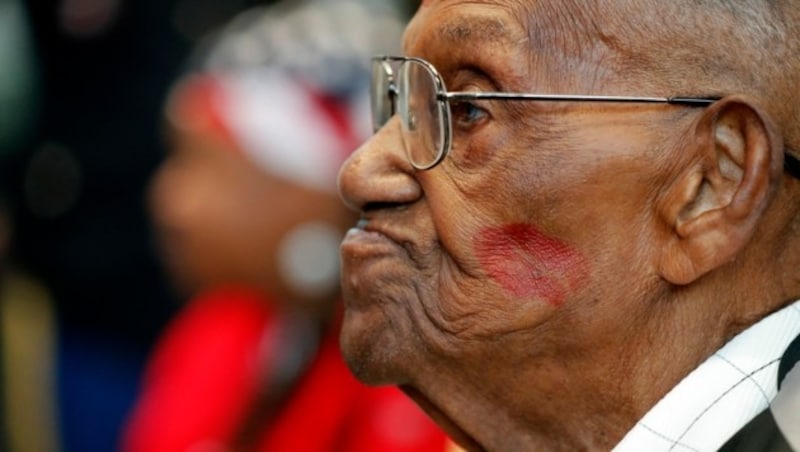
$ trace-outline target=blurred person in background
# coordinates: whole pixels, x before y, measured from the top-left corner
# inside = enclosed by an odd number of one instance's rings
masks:
[[[396,388],[365,388],[351,376],[339,354],[338,255],[339,240],[355,219],[336,198],[336,174],[341,163],[369,132],[366,106],[367,57],[376,51],[387,51],[402,29],[395,10],[353,1],[292,2],[252,10],[238,18],[198,54],[196,67],[175,84],[165,109],[171,151],[151,184],[151,210],[167,269],[177,288],[191,300],[161,337],[147,370],[141,394],[121,442],[125,452],[168,452],[194,450],[380,451],[445,451],[450,445],[439,429]]]
[[[163,155],[160,121],[164,97],[198,38],[246,7],[268,2],[251,0],[0,0],[0,145],[2,156],[0,179],[5,197],[8,244],[3,261],[10,263],[3,279],[3,393],[8,444],[0,444],[0,450],[62,451],[67,452],[107,452],[116,449],[123,419],[133,401],[142,365],[153,340],[178,305],[160,270],[148,226],[144,200],[147,181]],[[34,277],[20,279],[20,273]]]

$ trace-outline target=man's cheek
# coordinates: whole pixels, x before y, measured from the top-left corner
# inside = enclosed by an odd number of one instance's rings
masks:
[[[538,298],[557,308],[562,305],[568,293],[575,290],[582,285],[587,275],[587,265],[585,257],[577,250],[558,240],[542,233],[532,225],[522,224],[510,224],[481,230],[475,240],[475,251],[481,265],[488,276],[507,291],[509,295],[518,298]]]

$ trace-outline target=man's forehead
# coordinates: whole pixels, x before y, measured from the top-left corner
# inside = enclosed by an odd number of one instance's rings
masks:
[[[502,61],[518,76],[527,76],[526,86],[519,85],[518,89],[531,89],[544,83],[552,89],[583,89],[607,76],[607,69],[602,69],[614,58],[602,41],[594,36],[603,18],[585,20],[593,8],[572,0],[426,0],[407,30],[404,40],[404,51],[409,54],[421,52],[431,54],[431,49],[445,49],[442,53],[434,52],[441,58],[466,58],[471,64],[477,60],[485,60],[481,56],[491,55],[490,59]],[[569,81],[558,74],[570,73]],[[592,76],[581,77],[580,70]]]
[[[421,37],[439,44],[463,47],[470,45],[487,44],[498,46],[517,43],[526,37],[520,18],[512,6],[517,2],[499,1],[424,0],[419,12],[406,31],[404,39],[404,48],[409,49],[415,41]]]
[[[431,34],[440,43],[462,45],[469,41],[494,45],[514,44],[519,45],[524,41],[529,43],[528,48],[535,52],[558,50],[563,47],[574,47],[590,48],[598,43],[596,34],[613,27],[617,33],[624,32],[625,27],[621,27],[618,18],[628,16],[623,11],[627,2],[604,2],[588,4],[580,1],[563,0],[423,0],[416,18],[432,16],[432,20],[415,20],[406,31],[405,41],[406,47],[421,34]],[[616,25],[605,24],[610,18]]]

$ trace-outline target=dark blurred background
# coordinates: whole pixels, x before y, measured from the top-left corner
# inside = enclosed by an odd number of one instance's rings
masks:
[[[29,360],[53,361],[52,404],[56,418],[52,433],[42,426],[39,434],[58,436],[53,442],[60,450],[82,452],[114,450],[120,425],[135,396],[140,369],[156,335],[179,306],[166,281],[157,258],[145,208],[145,190],[150,177],[163,156],[162,113],[166,91],[181,72],[197,43],[243,9],[273,2],[250,0],[0,0],[0,49],[0,202],[4,224],[3,272],[27,274],[45,294],[44,312],[52,312],[52,322],[41,322],[55,345],[38,356],[21,354]],[[3,382],[11,381],[9,357],[15,355],[4,338]],[[1,398],[13,398],[6,388]],[[47,399],[47,389],[39,397]]]
[[[55,317],[55,407],[62,451],[107,451],[115,449],[117,431],[136,392],[139,370],[158,331],[178,306],[164,280],[153,246],[144,207],[144,191],[150,175],[165,152],[160,131],[164,95],[199,38],[206,35],[242,9],[264,2],[249,0],[35,0],[19,4],[27,18],[30,95],[23,103],[12,107],[31,120],[16,127],[23,130],[3,154],[3,191],[13,228],[10,251],[10,264],[39,280],[52,298]]]

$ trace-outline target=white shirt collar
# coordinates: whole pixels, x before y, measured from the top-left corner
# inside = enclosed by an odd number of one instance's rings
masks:
[[[613,450],[617,452],[636,451],[716,451],[732,436],[753,418],[768,407],[777,394],[777,372],[781,357],[792,340],[800,334],[800,300],[766,317],[738,335],[686,377],[665,396],[634,426]]]

